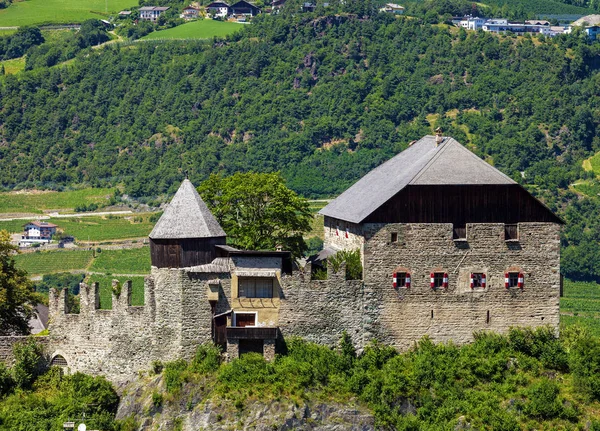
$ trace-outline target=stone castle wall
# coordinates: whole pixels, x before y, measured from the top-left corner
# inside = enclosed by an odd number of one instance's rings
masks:
[[[374,338],[404,350],[425,334],[437,342],[453,341],[460,344],[472,341],[474,331],[489,330],[504,333],[512,326],[533,326],[550,325],[558,331],[559,320],[560,266],[559,226],[551,223],[520,223],[518,242],[504,242],[504,224],[467,224],[467,242],[452,241],[452,224],[411,224],[367,225],[365,253],[365,300],[369,323],[366,338]],[[400,268],[411,272],[412,282],[410,289],[393,289],[391,275]],[[523,272],[524,276],[524,289],[504,287],[504,274],[509,271]],[[448,289],[431,289],[430,284],[430,272],[446,272],[449,276]],[[470,272],[484,272],[487,277],[486,289],[470,289]],[[398,232],[398,241],[393,244],[390,240],[392,232]]]
[[[491,330],[504,333],[512,326],[531,326],[550,325],[558,331],[559,311],[560,262],[559,225],[547,223],[520,223],[518,242],[504,242],[504,224],[467,224],[467,241],[452,241],[452,224],[368,224],[364,226],[364,280],[346,280],[344,267],[336,273],[329,266],[327,281],[311,280],[310,265],[289,275],[280,275],[280,296],[278,300],[278,326],[283,337],[298,336],[314,342],[332,346],[338,343],[343,332],[347,331],[358,348],[375,339],[404,351],[426,334],[437,342],[453,341],[460,344],[472,341],[474,331]],[[231,296],[236,272],[243,274],[261,265],[231,259],[229,263],[182,269],[153,269],[145,284],[145,306],[128,306],[129,284],[124,285],[121,294],[113,296],[113,310],[99,310],[97,287],[83,285],[81,291],[81,314],[65,314],[65,295],[51,295],[49,354],[63,355],[72,370],[105,375],[115,382],[140,370],[150,369],[152,361],[192,357],[199,343],[211,341],[211,310],[209,299],[218,299],[214,312],[218,314],[240,307]],[[504,274],[507,270],[524,273],[525,284],[523,289],[504,287]],[[411,272],[412,283],[410,289],[392,288],[392,274],[399,270]],[[432,271],[449,273],[448,289],[430,289],[429,278]],[[469,285],[470,272],[484,272],[487,276],[487,288],[472,290]],[[263,263],[262,272],[274,266]]]

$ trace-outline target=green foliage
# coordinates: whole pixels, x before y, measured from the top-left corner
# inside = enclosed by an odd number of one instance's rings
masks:
[[[163,402],[163,395],[160,393],[156,391],[155,390],[152,394],[152,403],[155,408],[158,408],[162,406]]]
[[[17,32],[8,36],[0,37],[0,60],[6,60],[21,57],[32,47],[43,43],[44,39],[39,28],[35,27],[25,27],[27,26],[18,28]]]
[[[186,372],[188,365],[186,361],[182,359],[181,359],[165,363],[164,366],[163,373],[165,381],[166,391],[169,393],[173,393],[179,391],[186,379]]]
[[[230,177],[212,176],[198,187],[200,194],[227,234],[232,245],[249,250],[273,250],[279,247],[290,252],[297,258],[301,257],[307,248],[302,235],[310,229],[311,216],[307,201],[285,186],[283,178],[277,173],[270,174],[252,173],[237,173]]]
[[[591,399],[600,400],[600,340],[594,337],[582,336],[577,339],[571,349],[570,360],[570,366],[573,373],[575,387],[583,394]]]
[[[131,304],[134,306],[139,306],[144,305],[144,276],[123,276],[96,274],[92,274],[88,276],[86,283],[90,284],[97,282],[99,283],[100,297],[100,309],[112,309],[112,296],[113,292],[112,287],[112,280],[117,279],[122,285],[127,281],[132,281],[132,289]]]
[[[41,347],[32,337],[25,342],[18,343],[13,346],[13,354],[15,362],[12,368],[13,379],[17,388],[24,389],[29,389],[35,380],[43,371],[43,359]]]
[[[10,371],[4,363],[5,362],[0,362],[0,399],[11,391],[14,386],[14,381],[12,375]]]
[[[42,280],[34,285],[36,292],[47,294],[53,288],[59,290],[66,288],[74,295],[79,295],[80,284],[84,279],[84,274],[75,274],[67,272],[62,273],[48,274],[43,275]]]
[[[195,373],[202,374],[210,373],[216,371],[219,367],[221,360],[221,350],[219,347],[212,344],[201,344],[197,349],[195,355],[190,364],[190,370]]]
[[[308,238],[306,242],[307,246],[306,256],[312,256],[320,252],[323,248],[323,243],[324,243],[323,239],[319,238],[319,237],[314,236],[309,238]]]
[[[509,331],[509,338],[511,345],[515,351],[520,352],[539,359],[544,366],[548,368],[563,371],[568,370],[568,356],[562,344],[555,334],[551,327],[542,327],[534,329],[528,328],[523,329],[513,328]]]
[[[0,230],[0,335],[27,334],[29,331],[28,321],[32,311],[32,306],[37,302],[38,298],[34,293],[32,284],[29,280],[26,272],[18,268],[15,261],[14,254],[18,249],[10,243],[10,236],[7,231]]]
[[[529,401],[525,405],[525,410],[526,414],[534,418],[543,419],[550,419],[560,417],[563,413],[564,408],[562,401],[559,396],[560,389],[557,383],[549,380],[544,377],[541,381],[533,385],[528,392]]]
[[[353,251],[343,250],[339,251],[334,255],[328,258],[328,262],[331,263],[334,272],[338,272],[340,269],[343,263],[345,263],[346,279],[351,280],[358,280],[362,279],[363,271],[360,250],[357,249]]]

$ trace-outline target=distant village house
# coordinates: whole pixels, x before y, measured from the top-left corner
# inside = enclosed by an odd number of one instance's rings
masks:
[[[155,22],[157,21],[160,15],[169,9],[169,7],[148,6],[144,7],[139,8],[140,19]]]
[[[196,8],[192,6],[189,6],[183,9],[181,17],[184,19],[188,20],[193,19],[197,19],[199,16],[199,9]]]
[[[224,18],[230,15],[230,5],[224,2],[217,1],[211,3],[206,6],[207,13],[215,17]]]
[[[48,243],[52,240],[52,236],[56,234],[56,230],[58,226],[54,224],[42,221],[33,221],[24,225],[24,233],[21,238],[20,245],[30,245],[34,243]]]
[[[235,16],[240,16],[252,17],[257,15],[261,12],[259,8],[253,4],[245,0],[241,0],[231,6],[231,14]]]
[[[392,3],[386,3],[384,7],[380,9],[380,12],[390,13],[400,15],[404,13],[404,7],[400,5]]]

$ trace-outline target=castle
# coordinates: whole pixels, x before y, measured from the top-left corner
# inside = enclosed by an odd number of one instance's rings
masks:
[[[405,350],[426,334],[435,342],[468,343],[477,330],[507,331],[509,327],[549,325],[559,331],[560,266],[559,230],[562,221],[518,184],[470,152],[453,138],[428,135],[366,175],[323,209],[325,238],[322,257],[340,250],[359,250],[363,267],[362,280],[347,280],[344,267],[335,272],[329,263],[325,280],[312,279],[311,262],[298,270],[288,252],[238,250],[226,245],[226,235],[189,180],[185,180],[150,235],[152,270],[145,283],[145,306],[130,306],[131,284],[113,285],[113,310],[99,310],[98,285],[82,285],[80,314],[66,312],[65,290],[51,293],[49,351],[53,363],[77,371],[105,375],[115,382],[150,367],[153,361],[192,357],[199,343],[213,342],[222,346],[230,359],[253,350],[271,359],[291,335],[333,347],[345,330],[359,349],[374,339]]]

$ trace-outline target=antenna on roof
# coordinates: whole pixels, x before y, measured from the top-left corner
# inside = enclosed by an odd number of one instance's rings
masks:
[[[185,177],[185,179],[189,179],[189,171],[187,170],[184,171]]]
[[[441,143],[443,142],[442,131],[443,130],[439,127],[435,130],[436,134],[436,147]]]

